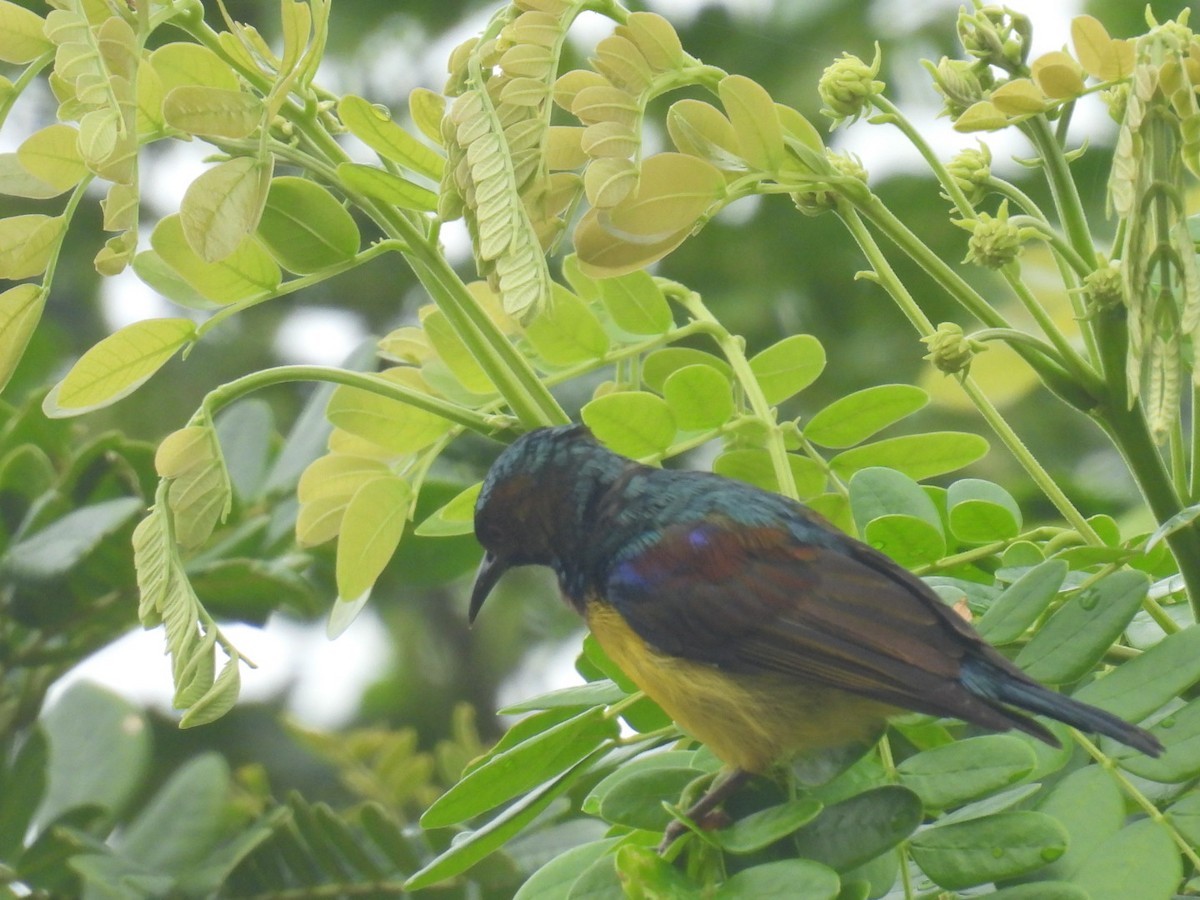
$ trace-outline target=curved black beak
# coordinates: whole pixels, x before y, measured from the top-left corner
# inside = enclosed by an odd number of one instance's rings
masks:
[[[490,552],[486,552],[477,571],[476,577],[471,596],[468,614],[469,623],[473,623],[484,602],[501,577],[509,567],[508,563]]]

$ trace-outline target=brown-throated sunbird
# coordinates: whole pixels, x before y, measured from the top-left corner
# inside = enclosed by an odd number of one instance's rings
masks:
[[[687,812],[694,821],[707,814],[746,778],[796,754],[873,738],[889,716],[907,710],[957,718],[992,730],[1018,729],[1056,747],[1060,744],[1046,727],[1011,707],[1047,716],[1082,730],[1106,735],[1150,755],[1160,755],[1163,746],[1147,731],[1040,685],[987,643],[922,581],[881,553],[841,532],[798,502],[716,474],[646,467],[603,448],[582,425],[538,429],[519,438],[496,459],[485,480],[475,510],[475,533],[486,551],[469,603],[472,622],[503,572],[514,566],[545,565],[555,570],[565,600],[580,614],[611,659],[685,731],[702,741],[733,771]],[[683,829],[676,827],[664,839],[664,847]]]

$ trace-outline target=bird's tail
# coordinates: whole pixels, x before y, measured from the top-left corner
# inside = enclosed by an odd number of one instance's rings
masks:
[[[1010,670],[984,658],[968,657],[962,664],[961,681],[970,692],[985,700],[1009,704],[1033,713],[1044,715],[1080,730],[1105,735],[1151,756],[1158,757],[1163,751],[1163,746],[1152,734],[1108,712],[1073,699],[1043,686],[1014,669]]]

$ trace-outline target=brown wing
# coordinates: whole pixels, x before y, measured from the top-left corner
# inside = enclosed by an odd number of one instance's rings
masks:
[[[1005,662],[919,580],[877,552],[846,538],[806,544],[788,528],[739,526],[722,520],[707,519],[666,529],[638,553],[612,566],[606,585],[607,598],[644,640],[666,653],[744,673],[778,673],[860,694],[892,705],[938,715],[951,715],[997,729],[1016,727],[1044,736],[1041,726],[973,695],[960,681],[961,662],[969,655]]]

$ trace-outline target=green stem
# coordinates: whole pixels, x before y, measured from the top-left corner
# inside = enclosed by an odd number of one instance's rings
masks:
[[[1056,324],[1045,308],[1032,293],[1021,277],[1019,262],[1015,260],[1001,268],[1000,272],[1014,293],[1056,349],[1058,358],[1072,375],[1082,383],[1090,385],[1094,392],[1102,388],[1102,379],[1092,366],[1082,358]]]
[[[871,103],[882,112],[884,121],[894,125],[902,132],[920,153],[963,219],[973,219],[976,215],[974,208],[965,194],[923,136],[894,104],[883,95],[878,94],[871,97]]]
[[[769,427],[766,446],[781,494],[792,499],[799,498],[782,433],[776,421],[776,411],[766,399],[745,354],[744,340],[730,333],[712,314],[702,302],[700,295],[680,285],[672,285],[671,294],[688,312],[696,322],[705,324],[707,332],[717,344],[728,361],[754,415]]]
[[[210,392],[203,401],[202,408],[211,421],[217,412],[237,399],[254,391],[279,384],[303,381],[314,381],[336,383],[364,390],[434,414],[486,436],[507,425],[503,419],[459,406],[431,395],[419,392],[376,375],[332,367],[308,365],[279,366],[250,374],[222,385]]]
[[[967,376],[960,380],[963,389],[984,419],[1041,490],[1051,501],[1067,521],[1089,544],[1102,545],[1102,540],[1049,474],[1041,465],[971,377]],[[896,274],[853,206],[843,198],[839,198],[837,210],[844,223],[865,254],[880,283],[901,309],[923,338],[934,333],[933,325]]]
[[[0,126],[3,125],[14,104],[31,82],[35,80],[44,68],[54,62],[56,52],[52,50],[31,61],[11,85],[11,88],[0,97]]]
[[[911,875],[909,871],[909,850],[907,841],[903,841],[895,847],[898,858],[898,866],[904,893],[905,900],[913,900],[914,896]],[[895,784],[900,781],[888,738],[885,734],[878,743],[878,751],[883,769],[886,777],[890,783]]]
[[[1188,504],[1196,502],[1198,489],[1200,491],[1200,385],[1193,380],[1191,399],[1190,471],[1187,493],[1185,500]]]
[[[1044,115],[1039,115],[1027,120],[1024,129],[1037,149],[1045,169],[1047,179],[1058,215],[1069,243],[1084,261],[1094,269],[1096,265],[1096,253],[1094,244],[1076,185],[1070,171],[1068,162]]]

